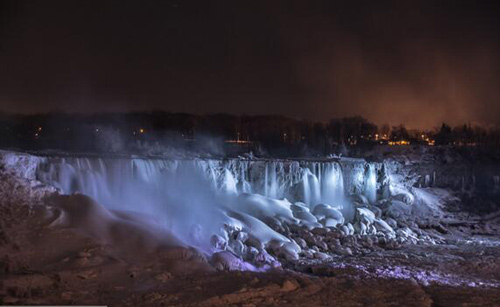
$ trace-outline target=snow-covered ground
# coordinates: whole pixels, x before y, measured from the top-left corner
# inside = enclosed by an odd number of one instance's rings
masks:
[[[202,288],[216,278],[223,284],[230,279],[240,280],[245,291],[211,297],[202,289],[198,300],[157,293],[143,300],[149,303],[211,305],[262,303],[259,299],[274,299],[268,305],[283,303],[283,294],[291,291],[299,295],[303,305],[306,293],[325,291],[323,286],[315,292],[308,288],[313,278],[320,278],[323,284],[332,282],[332,276],[342,276],[343,280],[334,282],[341,288],[352,280],[367,279],[371,287],[385,287],[388,281],[400,280],[397,284],[417,291],[423,305],[436,298],[426,292],[438,287],[451,287],[448,291],[480,291],[486,299],[499,297],[500,264],[494,255],[499,252],[497,215],[471,217],[446,209],[461,200],[452,190],[417,185],[413,174],[404,171],[404,164],[393,160],[371,163],[358,159],[289,160],[233,159],[167,159],[108,157],[40,156],[10,152],[1,152],[2,232],[2,265],[8,274],[3,278],[5,302],[24,303],[39,299],[43,302],[88,302],[137,304],[134,293],[154,294],[151,289],[172,283],[179,286],[185,282],[182,276],[198,276]],[[119,296],[113,293],[100,300],[74,291],[83,281],[88,294],[99,290],[92,283],[106,283],[118,289],[126,289],[127,295]],[[33,269],[42,295],[32,294],[22,273]],[[119,279],[125,276],[135,280],[140,275],[142,287]],[[217,271],[243,271],[236,277],[231,273],[213,273]],[[39,270],[60,276],[55,280]],[[316,305],[328,305],[328,301],[316,301]],[[257,282],[246,280],[255,274]],[[478,234],[487,235],[486,239],[477,239]],[[268,285],[278,282],[278,289]],[[234,284],[223,291],[232,291]]]

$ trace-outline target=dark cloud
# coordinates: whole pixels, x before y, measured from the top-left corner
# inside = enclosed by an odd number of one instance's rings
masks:
[[[1,7],[0,36],[0,105],[2,110],[31,112],[55,110],[80,111],[103,111],[157,109],[202,113],[222,112],[256,114],[280,114],[317,120],[360,114],[379,123],[403,123],[415,127],[431,126],[443,121],[454,123],[476,121],[500,124],[499,81],[499,6],[493,1],[241,1],[3,1]]]

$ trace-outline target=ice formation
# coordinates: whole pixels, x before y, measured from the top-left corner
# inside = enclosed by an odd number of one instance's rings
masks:
[[[302,257],[325,260],[330,257],[329,252],[340,254],[352,254],[351,247],[361,246],[353,235],[367,236],[364,245],[399,238],[420,239],[411,221],[413,202],[430,203],[425,208],[432,211],[442,197],[424,189],[413,189],[382,163],[370,163],[360,159],[333,158],[319,161],[303,160],[226,159],[168,159],[105,157],[37,156],[3,153],[3,163],[19,172],[19,176],[31,178],[58,189],[68,196],[56,197],[52,202],[55,212],[55,226],[68,224],[106,243],[125,250],[126,242],[135,239],[144,250],[156,250],[164,246],[193,247],[211,257],[213,267],[223,269],[264,270],[282,265],[276,259],[296,260]]]

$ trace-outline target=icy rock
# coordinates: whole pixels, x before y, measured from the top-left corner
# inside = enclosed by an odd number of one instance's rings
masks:
[[[354,233],[354,228],[352,224],[351,223],[347,223],[346,225],[348,229],[349,233],[349,235],[353,235]]]
[[[353,208],[365,207],[368,205],[366,204],[357,202],[353,202],[352,205]]]
[[[329,243],[329,249],[334,249],[340,246],[341,246],[340,240],[338,239],[332,239]]]
[[[352,249],[350,247],[347,247],[340,249],[340,254],[343,255],[352,256],[353,254]]]
[[[383,212],[379,207],[375,206],[370,206],[369,209],[374,213],[376,218],[381,218],[383,213]]]
[[[225,239],[220,236],[216,234],[213,234],[211,238],[211,245],[213,250],[216,251],[222,251],[226,249],[227,247],[227,243]]]
[[[404,227],[396,230],[396,234],[398,235],[398,240],[404,240],[403,242],[410,238],[415,239],[417,239],[417,235],[409,228],[408,227]],[[401,241],[400,243],[402,243]]]
[[[405,239],[401,238],[398,238],[398,240],[391,240],[386,243],[385,248],[390,249],[400,249],[402,244],[405,242]]]
[[[245,242],[246,245],[252,246],[260,250],[264,248],[270,241],[277,241],[282,243],[289,242],[289,239],[285,236],[277,232],[273,231],[270,227],[260,220],[250,215],[241,212],[229,211],[226,215],[234,221],[237,221],[240,226],[241,230],[248,233],[248,238]]]
[[[367,197],[361,194],[351,194],[349,197],[351,201],[351,202],[365,205],[369,204]]]
[[[322,252],[317,252],[314,254],[314,258],[316,259],[323,260],[321,261],[327,260],[331,258],[332,257],[327,254]]]
[[[338,222],[340,221],[334,219],[328,218],[324,218],[326,219],[322,220],[322,224],[326,227],[335,227],[340,224],[343,224]]]
[[[341,246],[331,246],[330,251],[330,253],[340,255],[342,255],[343,251],[343,247]]]
[[[292,261],[300,259],[299,258],[299,254],[295,252],[291,252],[288,250],[284,249],[280,251],[283,258],[284,258],[288,261]]]
[[[368,228],[366,224],[361,221],[357,221],[353,226],[356,234],[366,235],[367,234],[367,230]]]
[[[307,226],[310,224],[314,225],[310,228],[316,227],[318,226],[314,226],[319,224],[317,219],[314,215],[309,212],[294,212],[294,217],[301,221],[299,223],[303,224]]]
[[[394,231],[392,227],[382,219],[375,219],[374,221],[374,225],[377,230],[386,233],[393,233]]]
[[[293,212],[294,217],[298,219],[300,224],[305,226],[309,229],[315,228],[316,227],[320,227],[321,225],[318,221],[316,217],[308,211],[303,211],[299,212]]]
[[[367,236],[363,237],[361,241],[361,245],[367,248],[372,248],[373,246],[373,242],[371,238]]]
[[[349,227],[348,229],[347,225],[343,225],[340,230],[342,231],[342,236],[345,236],[350,234],[349,231]]]
[[[303,256],[308,259],[312,259],[314,258],[314,254],[311,250],[307,249],[308,250],[303,250],[302,253]]]
[[[313,243],[314,245],[318,245],[321,244],[319,243],[323,241],[322,238],[323,237],[318,236],[314,236],[313,239]]]
[[[288,225],[291,232],[295,234],[299,234],[303,232],[304,230],[304,226],[306,229],[308,228],[303,225],[290,224]]]
[[[241,270],[243,266],[243,261],[235,255],[233,253],[226,251],[222,251],[220,252],[214,253],[212,257],[212,264],[217,270],[222,271],[228,271]]]
[[[424,232],[421,230],[417,228],[411,227],[410,228],[411,230],[420,237],[424,235]]]
[[[335,228],[330,228],[331,230],[327,235],[328,238],[331,239],[338,239],[343,237],[344,235],[341,229]]]
[[[262,249],[257,255],[255,259],[257,263],[266,263],[268,264],[276,260],[275,258],[268,254],[266,250]]]
[[[284,223],[283,222],[282,226],[284,230],[284,231],[283,235],[284,233],[287,237],[291,237],[290,236],[292,233],[288,224]]]
[[[272,268],[276,268],[281,267],[281,263],[278,261],[272,256],[268,254],[265,250],[261,250],[257,256],[255,258],[255,262],[260,265],[262,266],[266,266],[267,265]]]
[[[323,241],[321,241],[317,243],[317,246],[321,249],[327,251],[329,249],[327,243]]]
[[[401,237],[397,237],[396,241],[398,244],[402,244],[406,242],[408,238],[407,237],[399,236]]]
[[[255,247],[247,246],[246,251],[246,259],[250,260],[254,260],[257,256],[259,253],[259,252]]]
[[[287,260],[296,260],[300,257],[298,257],[298,253],[300,253],[301,249],[295,242],[285,242],[279,249],[279,250],[278,254],[282,256]]]
[[[338,225],[342,225],[343,224],[345,220],[341,212],[338,210],[326,204],[318,204],[313,208],[312,213],[317,219],[322,221],[325,226],[330,227],[334,227]]]
[[[390,199],[393,200],[402,202],[408,205],[412,205],[413,204],[415,199],[413,195],[411,193],[407,192],[405,193],[401,193],[391,196]]]
[[[393,228],[393,229],[396,228],[397,228],[397,223],[394,219],[390,218],[386,218],[385,220],[389,226]]]
[[[245,242],[248,238],[248,233],[241,231],[240,230],[237,234],[236,239],[242,242]]]
[[[277,221],[285,221],[289,223],[298,223],[297,219],[293,217],[290,203],[286,199],[282,200],[275,199],[256,194],[248,194],[244,193],[239,196],[234,208],[235,209],[248,214],[258,219],[263,220],[269,217],[275,217]]]
[[[378,236],[378,244],[382,246],[384,246],[388,243],[387,239],[383,236]]]
[[[389,206],[388,207],[385,211],[386,215],[397,220],[405,217],[410,215],[411,213],[411,208],[407,205],[404,203],[400,201],[394,200],[395,201],[391,201]]]
[[[293,240],[303,249],[307,247],[307,243],[306,242],[303,238],[298,237]]]
[[[301,202],[296,202],[290,205],[290,209],[291,209],[293,213],[298,212],[309,212],[309,209],[307,205]]]
[[[230,249],[236,254],[240,256],[243,256],[246,252],[246,246],[239,240],[230,240],[229,245]]]
[[[443,234],[447,234],[448,232],[448,231],[443,225],[439,223],[436,227],[435,225],[435,229],[439,232]]]
[[[248,239],[245,241],[246,245],[253,247],[259,250],[263,249],[264,248],[264,244],[256,237],[252,235],[249,235]]]
[[[314,245],[316,241],[316,237],[309,233],[304,233],[302,237],[305,241],[306,241],[307,245]]]
[[[284,233],[284,229],[281,223],[277,218],[270,216],[266,216],[264,217],[260,217],[259,219],[272,229],[277,232],[280,233]]]
[[[343,242],[342,240],[343,245],[348,245],[352,246],[356,244],[357,242],[357,238],[355,236],[351,235],[348,235],[350,236],[346,236],[343,240]]]
[[[277,254],[278,254],[280,247],[281,249],[282,244],[281,242],[276,240],[272,240],[267,244],[266,249],[270,251],[276,255]]]
[[[419,229],[419,228],[418,224],[414,221],[408,221],[407,224],[407,226],[413,230],[414,229]]]
[[[327,228],[320,228],[318,227],[313,229],[312,228],[311,233],[312,233],[316,235],[325,236],[331,231]]]
[[[373,223],[375,219],[375,215],[372,211],[367,208],[357,208],[356,211],[356,215],[355,219],[359,221],[363,221],[368,225]]]

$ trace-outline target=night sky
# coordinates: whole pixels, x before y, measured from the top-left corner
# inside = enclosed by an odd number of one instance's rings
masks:
[[[0,1],[0,111],[15,112],[65,111],[88,112],[162,109],[175,112],[253,114],[279,114],[299,118],[324,121],[334,117],[361,115],[379,124],[405,124],[410,127],[434,127],[445,121],[452,124],[467,122],[500,123],[500,1],[404,1],[332,1],[291,1],[188,1],[23,1]]]

